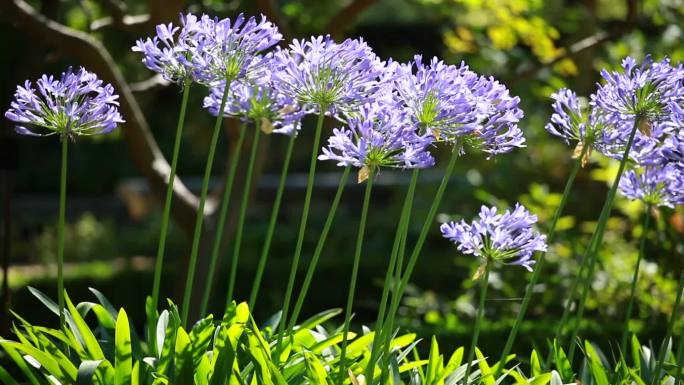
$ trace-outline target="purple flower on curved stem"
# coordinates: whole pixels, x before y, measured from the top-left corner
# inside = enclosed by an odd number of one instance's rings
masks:
[[[111,84],[105,84],[94,74],[82,68],[74,73],[70,67],[58,80],[51,75],[43,75],[36,83],[37,89],[33,88],[32,83],[27,80],[23,86],[18,86],[10,108],[5,114],[5,118],[18,123],[15,129],[20,134],[37,136],[58,135],[65,137],[86,136],[105,134],[114,130],[118,124],[124,122],[118,110],[118,95],[114,94],[114,90]]]
[[[482,206],[478,218],[470,223],[464,221],[443,223],[440,228],[443,236],[456,244],[459,251],[465,254],[469,254],[483,259],[481,267],[491,262],[496,261],[506,264],[520,265],[531,271],[535,262],[532,258],[534,251],[547,251],[546,236],[535,231],[532,227],[537,221],[537,217],[533,215],[522,205],[517,203],[513,211],[509,210],[502,214],[497,214],[497,208]]]

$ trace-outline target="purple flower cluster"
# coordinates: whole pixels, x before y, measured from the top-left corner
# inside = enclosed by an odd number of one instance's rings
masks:
[[[51,76],[43,75],[36,83],[37,89],[33,87],[31,82],[27,80],[23,86],[18,86],[10,108],[5,114],[5,118],[18,123],[15,129],[19,134],[39,136],[56,134],[65,137],[86,136],[110,133],[118,124],[124,122],[118,110],[118,95],[114,94],[114,88],[109,84],[105,84],[94,74],[81,67],[76,73],[69,69],[62,74],[59,80]]]
[[[639,164],[649,164],[658,163],[657,157],[664,140],[677,130],[684,118],[684,84],[684,68],[680,66],[672,67],[668,59],[655,63],[648,57],[639,67],[633,58],[629,57],[623,60],[621,73],[602,70],[603,84],[599,84],[596,93],[592,94],[588,105],[583,106],[574,92],[567,89],[561,89],[552,95],[554,112],[546,128],[551,134],[561,137],[568,143],[576,141],[578,145],[577,152],[587,145],[587,155],[594,149],[607,156],[620,159],[634,126],[639,128],[630,151],[630,159]]]
[[[434,159],[428,149],[434,140],[430,134],[420,134],[404,112],[390,109],[385,105],[374,103],[362,106],[358,114],[348,118],[345,127],[333,129],[333,134],[328,140],[328,147],[323,148],[323,154],[319,156],[320,160],[336,160],[340,166],[373,167],[424,168],[434,165]]]
[[[507,264],[520,265],[531,271],[535,262],[532,258],[534,251],[547,251],[546,236],[535,231],[532,227],[537,221],[537,217],[533,215],[522,205],[517,203],[513,211],[509,210],[502,214],[497,214],[497,208],[482,206],[478,218],[470,223],[464,221],[443,223],[440,228],[443,236],[456,244],[462,253],[469,254],[482,258],[484,264],[496,261]]]
[[[397,97],[409,112],[411,119],[424,130],[433,133],[435,137],[456,144],[469,143],[492,155],[509,152],[516,147],[524,147],[525,140],[517,124],[524,114],[518,106],[519,98],[510,96],[507,88],[491,77],[479,76],[462,63],[460,66],[448,65],[434,57],[428,65],[424,64],[420,55],[416,55],[413,62],[401,65],[397,69],[394,84]]]
[[[275,51],[276,71],[274,75],[274,86],[280,93],[299,102],[305,110],[314,113],[330,113],[336,115],[342,112],[351,111],[356,107],[370,101],[378,88],[378,77],[381,73],[382,63],[362,39],[348,39],[338,44],[328,36],[319,36],[306,40],[293,40],[288,49],[279,49]],[[325,111],[320,111],[321,106]]]
[[[675,205],[684,203],[684,170],[676,167],[673,163],[668,165],[646,166],[641,169],[633,169],[626,172],[620,181],[619,188],[622,194],[632,200],[640,200],[655,207],[658,206],[665,206],[673,208]]]
[[[237,117],[246,122],[254,122],[266,133],[276,133],[290,135],[296,135],[301,127],[301,121],[305,114],[297,102],[277,91],[272,84],[271,67],[267,65],[259,74],[252,79],[235,81],[231,85],[224,110],[224,116]],[[211,88],[209,95],[204,98],[204,106],[214,117],[218,114],[224,90],[225,82]],[[273,63],[267,59],[265,63]]]
[[[282,38],[276,27],[262,16],[260,22],[253,17],[246,19],[241,13],[235,20],[211,18],[207,14],[199,17],[192,14],[181,15],[182,27],[174,27],[171,23],[156,26],[156,37],[138,40],[132,51],[143,53],[143,63],[151,70],[160,74],[167,80],[178,83],[192,81],[213,86],[222,81],[235,79],[246,75],[248,71],[259,67],[263,58],[259,53],[270,48],[279,42]]]

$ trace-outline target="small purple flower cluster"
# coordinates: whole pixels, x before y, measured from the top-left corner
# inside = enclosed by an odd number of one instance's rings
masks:
[[[39,136],[56,135],[63,137],[88,136],[108,133],[115,129],[118,124],[124,122],[118,110],[118,95],[114,94],[114,90],[111,84],[105,84],[94,74],[82,68],[75,72],[69,68],[58,80],[52,76],[43,75],[36,83],[37,90],[33,87],[31,82],[27,80],[23,86],[18,86],[10,108],[5,114],[6,118],[17,123],[15,129],[19,134]]]
[[[632,130],[638,129],[629,152],[629,167],[619,185],[621,192],[630,199],[639,199],[654,205],[673,206],[683,201],[681,162],[667,156],[677,151],[673,149],[684,133],[682,129],[684,120],[684,70],[683,66],[672,66],[667,58],[656,63],[648,56],[640,66],[632,57],[623,59],[621,72],[602,71],[603,82],[584,106],[572,90],[562,89],[552,95],[554,112],[546,128],[551,134],[561,137],[568,143],[577,142],[576,155],[584,151],[582,163],[586,164],[593,149],[606,156],[620,160]]]
[[[443,223],[440,228],[444,237],[455,243],[463,254],[470,254],[483,259],[483,266],[491,262],[497,261],[507,264],[520,265],[531,271],[535,261],[532,257],[535,251],[547,251],[546,236],[535,231],[532,227],[537,221],[537,217],[533,215],[522,205],[517,203],[513,211],[508,210],[502,214],[497,214],[497,207],[482,206],[478,218],[470,223],[464,221]]]

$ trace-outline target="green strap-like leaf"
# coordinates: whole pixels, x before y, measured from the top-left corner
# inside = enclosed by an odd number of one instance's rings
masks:
[[[79,365],[76,384],[79,385],[89,385],[93,384],[93,376],[97,370],[100,365],[105,361],[103,360],[85,360]]]
[[[183,328],[179,328],[176,335],[174,363],[174,383],[178,385],[193,385],[193,355],[191,342],[190,338]]]
[[[128,385],[131,380],[132,368],[133,370],[131,343],[131,337],[129,323],[127,315],[124,309],[121,308],[116,319],[115,340],[115,366],[114,385]]]
[[[78,311],[65,292],[64,296],[67,308],[80,335],[85,345],[86,349],[93,360],[104,360],[105,357],[99,344],[93,333],[84,320],[80,315]]]

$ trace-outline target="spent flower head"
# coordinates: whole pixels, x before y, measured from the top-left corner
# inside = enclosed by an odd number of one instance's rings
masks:
[[[639,169],[634,169],[626,171],[619,184],[619,189],[621,193],[631,200],[640,200],[655,207],[662,206],[673,207],[678,204],[684,203],[684,170],[679,169],[672,164],[665,165],[652,165]]]
[[[371,49],[362,39],[348,39],[341,43],[336,43],[328,36],[319,36],[306,40],[293,40],[288,49],[279,49],[274,53],[278,69],[274,74],[274,85],[279,92],[299,102],[307,112],[337,115],[369,102],[373,97],[378,88],[378,78],[384,66]]]
[[[345,127],[335,128],[332,135],[328,140],[328,146],[323,148],[319,160],[335,160],[339,166],[352,166],[362,168],[359,172],[359,183],[366,179],[370,169],[383,167],[406,168],[424,168],[434,165],[434,159],[428,150],[433,141],[431,134],[419,134],[415,125],[399,110],[390,105],[373,103],[364,105],[357,114],[347,119]]]
[[[18,86],[9,110],[5,113],[5,117],[17,123],[15,129],[19,134],[40,136],[47,135],[59,135],[63,137],[88,136],[108,133],[115,129],[118,124],[124,122],[118,110],[118,95],[114,94],[114,87],[110,84],[105,84],[93,73],[81,68],[76,73],[70,68],[57,79],[51,75],[43,75],[36,83],[37,90],[28,79],[23,86]]]
[[[463,254],[471,254],[484,260],[478,273],[489,263],[496,261],[506,264],[520,265],[531,271],[535,262],[532,258],[534,251],[547,251],[546,236],[535,231],[532,226],[537,222],[537,217],[533,215],[523,205],[517,204],[512,211],[508,210],[502,214],[497,214],[497,207],[482,206],[478,218],[470,223],[464,221],[443,223],[440,228],[444,237],[454,242]]]

